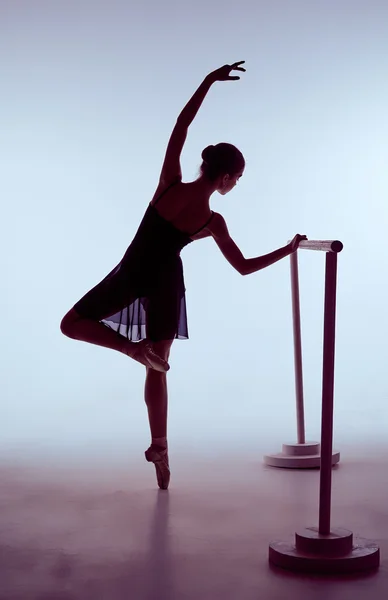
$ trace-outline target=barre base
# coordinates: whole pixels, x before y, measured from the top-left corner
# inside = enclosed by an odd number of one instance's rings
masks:
[[[362,538],[353,538],[353,533],[345,529],[332,529],[329,535],[321,535],[317,528],[311,527],[296,533],[294,543],[290,540],[286,542],[280,541],[272,542],[269,547],[269,562],[278,567],[288,570],[312,573],[339,574],[352,573],[377,569],[380,563],[380,550],[376,543]]]
[[[321,464],[320,444],[316,442],[307,442],[303,444],[293,443],[295,444],[283,444],[281,453],[264,456],[264,463],[268,466],[280,468],[299,469],[319,468]],[[332,466],[336,465],[340,460],[340,453],[336,451],[333,451],[332,458]]]

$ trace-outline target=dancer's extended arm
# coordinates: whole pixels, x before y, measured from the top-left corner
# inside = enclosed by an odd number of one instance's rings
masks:
[[[230,236],[225,220],[219,213],[215,213],[211,223],[208,228],[211,234],[227,261],[242,275],[247,275],[255,272],[267,267],[284,258],[297,250],[300,241],[307,239],[306,236],[297,234],[290,243],[268,254],[253,258],[246,259],[237,245]]]
[[[180,161],[181,154],[187,135],[188,128],[193,121],[197,113],[211,86],[217,81],[238,80],[239,76],[230,76],[231,70],[245,71],[245,69],[239,66],[245,61],[241,61],[232,65],[226,65],[218,69],[206,76],[204,80],[178,116],[177,121],[169,140],[160,176],[160,183],[168,185],[171,182],[182,177]]]

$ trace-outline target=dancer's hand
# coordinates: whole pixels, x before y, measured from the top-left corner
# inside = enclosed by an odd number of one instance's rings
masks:
[[[307,237],[304,235],[297,234],[290,243],[289,245],[292,253],[296,251],[298,248],[300,242],[304,240],[307,240]]]
[[[234,62],[232,65],[225,65],[214,71],[207,76],[213,81],[223,81],[234,80],[238,80],[241,78],[238,76],[231,76],[230,73],[232,71],[239,71],[244,72],[247,70],[241,66],[245,61]]]

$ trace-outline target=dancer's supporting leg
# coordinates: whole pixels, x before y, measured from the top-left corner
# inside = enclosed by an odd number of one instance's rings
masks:
[[[150,447],[145,454],[147,460],[154,463],[159,486],[162,489],[167,489],[170,478],[167,443],[167,425],[168,403],[167,378],[166,373],[158,372],[152,369],[147,369],[145,385],[145,400],[148,412],[152,443]],[[165,360],[168,361],[172,340],[153,342],[154,351]]]

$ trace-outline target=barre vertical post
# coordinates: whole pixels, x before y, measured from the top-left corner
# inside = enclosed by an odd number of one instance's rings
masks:
[[[297,251],[290,255],[291,280],[292,300],[293,329],[294,345],[294,358],[295,380],[296,403],[297,417],[297,430],[298,444],[305,444],[305,431],[304,408],[303,385],[302,355],[301,336],[300,302],[299,291],[298,260]]]
[[[263,456],[266,465],[278,468],[304,469],[321,467],[321,445],[316,441],[306,441],[305,428],[302,351],[300,306],[299,273],[298,258],[300,250],[311,250],[336,254],[342,251],[344,245],[338,240],[305,240],[300,242],[298,251],[290,254],[290,265],[292,305],[293,341],[294,351],[294,373],[295,379],[294,383],[296,402],[297,442],[290,442],[282,444],[282,452]],[[332,466],[340,462],[340,453],[332,450]]]
[[[341,241],[307,240],[300,243],[300,248],[326,252],[323,355],[322,380],[322,407],[321,440],[319,461],[320,473],[319,526],[301,529],[295,533],[294,542],[290,539],[286,541],[277,540],[269,544],[269,561],[276,566],[291,570],[328,574],[351,573],[378,569],[380,562],[380,548],[374,541],[354,537],[353,533],[347,529],[331,526],[331,507],[332,465],[337,463],[340,458],[333,457],[332,444],[333,438],[334,379],[337,270],[337,253],[342,251],[343,245]],[[302,415],[303,398],[300,332],[299,295],[297,261],[296,256],[292,258],[291,269],[293,305],[294,340],[296,383],[298,403],[298,422]],[[267,464],[282,467],[291,464],[291,468],[303,464],[303,460],[293,462],[295,457],[304,458],[303,454],[306,449],[310,451],[312,443],[283,445],[284,452],[280,455],[271,455],[265,458]]]
[[[321,435],[321,459],[320,484],[319,529],[319,533],[323,535],[330,535],[331,503],[332,473],[333,416],[334,402],[334,376],[335,354],[335,337],[337,270],[337,252],[327,252],[326,257],[325,288],[324,321],[323,360],[322,387],[322,412]]]

